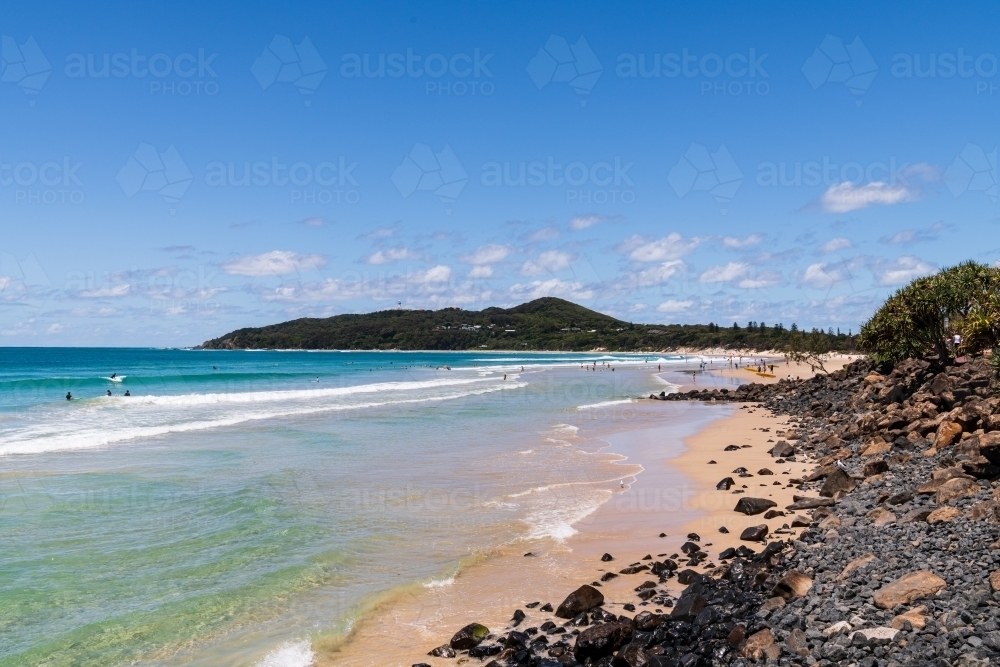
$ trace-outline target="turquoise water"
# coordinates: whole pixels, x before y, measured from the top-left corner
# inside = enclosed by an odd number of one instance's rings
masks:
[[[626,398],[664,389],[649,363],[677,369],[686,362],[680,357],[568,354],[221,352],[177,350],[0,348],[0,665],[309,665],[309,640],[342,635],[373,600],[402,587],[445,583],[462,561],[494,545],[520,539],[565,539],[578,521],[606,499],[593,486],[615,476],[610,459],[578,430],[594,410],[614,406],[619,418],[628,418]],[[596,361],[600,372],[579,369]]]

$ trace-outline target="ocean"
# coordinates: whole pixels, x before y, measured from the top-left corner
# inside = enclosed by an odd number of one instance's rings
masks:
[[[587,430],[593,419],[628,421],[630,398],[672,388],[655,373],[697,366],[697,359],[683,356],[555,353],[218,351],[131,349],[0,348],[0,667],[154,665],[305,667],[312,662],[313,641],[340,642],[367,611],[402,591],[448,585],[455,573],[501,544],[533,539],[563,540],[608,497],[607,482],[621,475],[618,457]]]

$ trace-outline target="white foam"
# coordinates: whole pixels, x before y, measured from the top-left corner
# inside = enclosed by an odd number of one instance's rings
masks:
[[[312,667],[316,656],[308,639],[297,642],[290,642],[282,645],[270,653],[257,663],[254,667]]]
[[[427,582],[424,582],[422,585],[426,588],[432,589],[445,587],[453,585],[455,581],[455,576],[453,575],[445,579],[433,579]]]
[[[617,405],[632,403],[632,399],[622,399],[620,400],[614,400],[601,402],[593,404],[578,406],[576,410],[582,410],[607,407]]]
[[[490,385],[447,389],[452,385],[468,385],[479,380],[440,380],[431,382],[386,383],[334,389],[231,394],[137,397],[130,398],[120,397],[84,405],[74,412],[48,418],[21,428],[10,428],[0,435],[0,456],[15,454],[35,454],[56,451],[87,449],[136,439],[231,426],[242,423],[274,418],[380,407],[385,405],[410,404],[450,400],[469,396],[525,387],[525,383],[495,382]],[[333,398],[367,394],[381,391],[388,399],[375,401],[343,400],[337,403]],[[439,390],[427,395],[401,399],[400,394],[411,395],[412,391],[420,388]],[[216,408],[220,406],[244,408],[219,412]],[[211,395],[222,400],[204,400]]]
[[[594,490],[581,499],[578,494],[572,494],[555,503],[547,503],[543,506],[528,513],[525,519],[529,526],[528,539],[551,538],[561,543],[579,531],[573,526],[592,514],[612,496],[612,492],[605,490]]]

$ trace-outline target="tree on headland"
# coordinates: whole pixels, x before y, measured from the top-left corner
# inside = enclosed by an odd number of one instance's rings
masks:
[[[880,363],[893,363],[909,357],[936,355],[943,361],[962,354],[975,355],[994,348],[1000,339],[1000,269],[970,261],[943,270],[934,275],[918,278],[892,295],[862,327],[858,337],[858,348]],[[953,344],[955,334],[962,338],[959,347]]]

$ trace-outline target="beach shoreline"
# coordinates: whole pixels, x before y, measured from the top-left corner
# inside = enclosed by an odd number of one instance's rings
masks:
[[[777,465],[767,451],[787,421],[753,405],[724,404],[710,405],[637,401],[628,407],[643,414],[625,427],[604,425],[600,438],[608,443],[603,452],[622,456],[623,476],[618,488],[610,487],[608,500],[574,525],[576,533],[563,540],[522,540],[477,557],[441,586],[413,587],[376,607],[345,636],[333,642],[315,639],[315,667],[379,665],[408,667],[421,662],[436,667],[453,664],[454,660],[426,655],[435,647],[447,644],[452,634],[471,621],[482,623],[498,635],[511,628],[511,615],[517,608],[528,614],[520,627],[539,626],[553,615],[524,607],[533,601],[554,606],[582,583],[599,583],[606,609],[619,614],[629,611],[624,605],[636,602],[633,588],[643,580],[639,577],[620,576],[600,584],[600,578],[648,555],[661,557],[678,554],[689,533],[697,532],[711,557],[694,570],[705,573],[722,549],[741,546],[740,533],[749,526],[767,524],[770,532],[785,530],[784,538],[800,532],[790,527],[791,515],[765,520],[732,512],[741,493],[771,498],[780,508],[792,502],[793,487],[787,481],[804,475],[809,464],[800,459],[793,466]],[[718,491],[716,485],[725,476],[748,482],[746,490]],[[667,581],[666,590],[676,596],[683,587],[674,579]],[[743,466],[754,476],[740,479],[731,471]],[[613,562],[601,562],[603,553],[613,554]],[[756,475],[761,469],[769,467],[774,475]],[[731,444],[739,444],[739,451],[723,451]],[[670,425],[680,417],[686,428]],[[800,374],[812,375],[805,366]],[[729,533],[718,532],[725,525]]]

